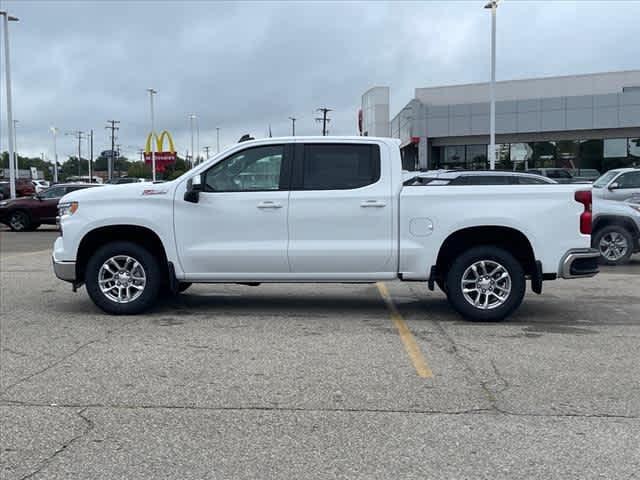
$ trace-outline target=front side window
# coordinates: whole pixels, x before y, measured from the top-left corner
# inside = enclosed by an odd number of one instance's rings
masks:
[[[205,191],[210,192],[273,191],[280,190],[280,175],[284,149],[283,145],[268,145],[270,146],[254,147],[237,153],[211,167],[205,174]]]
[[[352,189],[363,187],[377,182],[380,177],[380,162],[379,147],[375,145],[343,144],[309,144],[304,146],[304,160],[302,186],[303,190],[329,190]]]
[[[640,171],[636,172],[632,172],[621,175],[617,180],[619,184],[620,188],[625,189],[636,188],[640,188]]]

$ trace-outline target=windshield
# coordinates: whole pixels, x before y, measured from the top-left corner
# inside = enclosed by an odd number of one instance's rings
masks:
[[[593,184],[593,188],[602,188],[606,186],[619,172],[613,171],[609,171],[596,180]]]

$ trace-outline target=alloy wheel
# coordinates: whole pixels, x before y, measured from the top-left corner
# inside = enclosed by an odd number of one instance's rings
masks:
[[[603,236],[599,243],[599,249],[602,256],[606,259],[613,262],[618,261],[626,255],[629,247],[626,238],[618,232],[612,231]]]
[[[462,276],[461,282],[461,286],[464,298],[470,304],[476,308],[484,310],[489,310],[497,308],[503,305],[509,298],[511,291],[512,282],[511,277],[507,269],[499,263],[492,260],[481,260],[474,263],[467,268]]]
[[[125,255],[117,255],[106,260],[100,268],[98,274],[98,284],[101,291],[105,297],[114,302],[119,303],[128,303],[137,299],[143,292],[147,283],[147,279],[145,270],[140,262],[131,256]]]

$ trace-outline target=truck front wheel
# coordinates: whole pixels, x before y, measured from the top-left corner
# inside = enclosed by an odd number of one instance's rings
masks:
[[[470,249],[458,256],[447,273],[447,292],[449,301],[456,311],[467,319],[474,321],[499,321],[504,319],[519,307],[524,297],[526,284],[523,268],[513,255],[500,248],[489,246],[478,246]]]
[[[156,301],[162,281],[162,272],[158,261],[149,251],[137,244],[125,241],[108,243],[99,248],[87,263],[85,275],[85,282],[88,293],[93,302],[105,312],[118,315],[128,315],[137,314],[149,309]]]

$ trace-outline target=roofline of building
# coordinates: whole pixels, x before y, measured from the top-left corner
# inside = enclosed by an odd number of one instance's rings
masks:
[[[495,83],[497,84],[523,82],[539,80],[555,79],[578,78],[592,77],[596,76],[614,74],[640,74],[640,70],[621,70],[619,71],[597,72],[582,74],[572,74],[556,76],[533,77],[525,78],[519,78],[508,80],[500,80]],[[479,82],[460,84],[450,84],[428,87],[416,87],[414,91],[423,90],[427,90],[456,87],[466,87],[488,85],[489,81]]]

